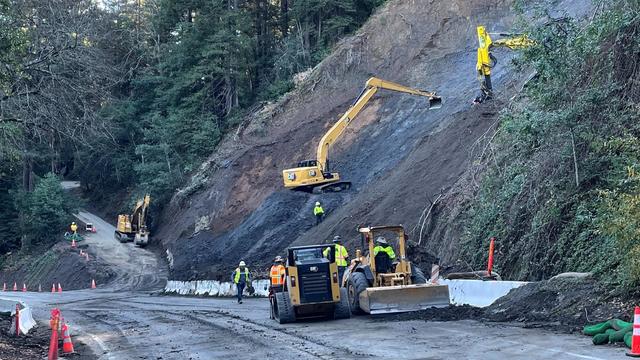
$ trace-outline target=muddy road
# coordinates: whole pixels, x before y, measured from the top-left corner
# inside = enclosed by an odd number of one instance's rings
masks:
[[[565,359],[607,359],[622,356],[624,349],[593,347],[589,338],[499,324],[486,325],[475,321],[431,322],[420,320],[399,321],[391,318],[356,317],[348,320],[304,322],[282,326],[270,319],[267,299],[252,298],[239,305],[234,299],[178,297],[159,295],[167,277],[166,264],[153,253],[129,243],[121,244],[113,238],[113,227],[101,219],[87,212],[80,212],[79,218],[93,223],[98,229],[97,234],[88,234],[86,241],[95,259],[116,273],[111,283],[94,290],[66,291],[62,293],[12,292],[0,293],[0,297],[21,300],[32,306],[37,321],[45,325],[52,308],[58,307],[71,327],[74,338],[88,345],[99,359],[219,359],[224,358],[247,359],[354,359],[358,358],[413,359]]]

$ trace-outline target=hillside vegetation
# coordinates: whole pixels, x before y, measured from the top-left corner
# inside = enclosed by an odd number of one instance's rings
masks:
[[[471,259],[476,266],[481,266],[485,260],[487,239],[495,235],[499,240],[498,271],[510,278],[535,280],[547,278],[562,271],[594,271],[609,281],[637,284],[640,280],[640,132],[638,103],[640,99],[640,44],[637,39],[640,28],[640,2],[622,0],[597,3],[597,9],[588,23],[564,19],[549,22],[541,15],[540,25],[526,29],[538,43],[523,56],[522,66],[534,68],[536,74],[523,93],[503,111],[497,131],[482,160],[485,168],[477,195],[458,219],[463,230],[463,252],[460,258]]]

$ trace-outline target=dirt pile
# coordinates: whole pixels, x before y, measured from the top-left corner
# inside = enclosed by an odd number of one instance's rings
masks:
[[[44,359],[48,356],[49,343],[51,332],[48,327],[40,326],[34,327],[28,334],[17,337],[8,334],[6,330],[10,329],[12,318],[8,315],[0,312],[0,359],[6,360]],[[74,339],[72,334],[75,353],[72,358],[78,360],[91,360],[97,358],[86,345]]]
[[[111,278],[112,274],[107,268],[93,261],[87,261],[79,254],[79,250],[90,251],[87,247],[81,244],[78,249],[72,249],[68,243],[60,242],[48,250],[44,250],[42,255],[23,256],[19,254],[15,254],[8,258],[4,267],[0,272],[0,286],[5,282],[9,288],[15,282],[21,290],[23,282],[29,291],[37,291],[40,284],[43,291],[50,291],[51,284],[60,283],[64,290],[88,289],[93,278],[100,284],[107,282]]]
[[[592,279],[582,279],[566,278],[532,283],[515,289],[486,308],[478,308],[470,306],[452,306],[441,309],[430,309],[418,312],[393,315],[382,318],[383,321],[394,320],[402,321],[419,319],[427,321],[452,321],[469,319],[487,322],[506,322],[519,324],[524,327],[539,327],[564,332],[580,332],[585,325],[615,318],[629,321],[633,312],[633,303],[628,296],[612,290],[608,287]]]

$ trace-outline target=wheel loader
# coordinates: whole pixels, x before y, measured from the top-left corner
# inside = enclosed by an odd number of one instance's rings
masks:
[[[321,317],[337,319],[349,318],[351,314],[346,289],[340,287],[337,265],[335,259],[335,249],[333,244],[329,245],[319,245],[292,247],[287,250],[286,269],[286,280],[282,291],[276,292],[270,296],[272,318],[282,324],[296,321],[300,319]],[[323,249],[330,248],[328,259],[323,256]]]
[[[150,202],[150,197],[147,193],[144,198],[137,201],[131,215],[119,214],[117,225],[114,235],[115,239],[123,243],[130,241],[133,241],[137,246],[143,247],[147,245],[149,237],[149,233],[146,224],[147,212]]]
[[[349,269],[345,272],[343,281],[348,293],[350,309],[355,314],[375,314],[405,312],[421,310],[433,307],[447,307],[450,303],[449,290],[447,285],[441,285],[428,283],[422,271],[406,259],[405,243],[407,236],[402,225],[396,226],[384,226],[364,227],[357,229],[361,235],[361,246],[367,254],[358,249]],[[391,236],[397,239],[398,258],[395,262],[390,261],[388,254],[380,250],[376,255],[374,244],[376,237],[382,235]]]

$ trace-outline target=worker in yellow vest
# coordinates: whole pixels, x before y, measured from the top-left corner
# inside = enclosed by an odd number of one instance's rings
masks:
[[[77,233],[77,229],[78,227],[76,223],[74,222],[72,222],[70,228],[73,234],[76,234]]]
[[[316,202],[313,211],[313,213],[316,218],[316,225],[320,224],[322,221],[324,216],[324,212],[323,207],[322,207],[320,202]]]
[[[333,243],[335,244],[335,256],[336,264],[338,268],[338,275],[340,284],[342,284],[342,279],[345,272],[349,264],[348,260],[349,256],[347,249],[342,244],[341,237],[336,235],[333,239]],[[323,254],[326,258],[329,256],[330,247],[324,248]]]
[[[240,261],[238,268],[236,268],[232,275],[232,282],[236,285],[237,289],[237,302],[242,305],[242,296],[245,286],[250,286],[251,282],[249,270],[246,266],[245,261]]]

